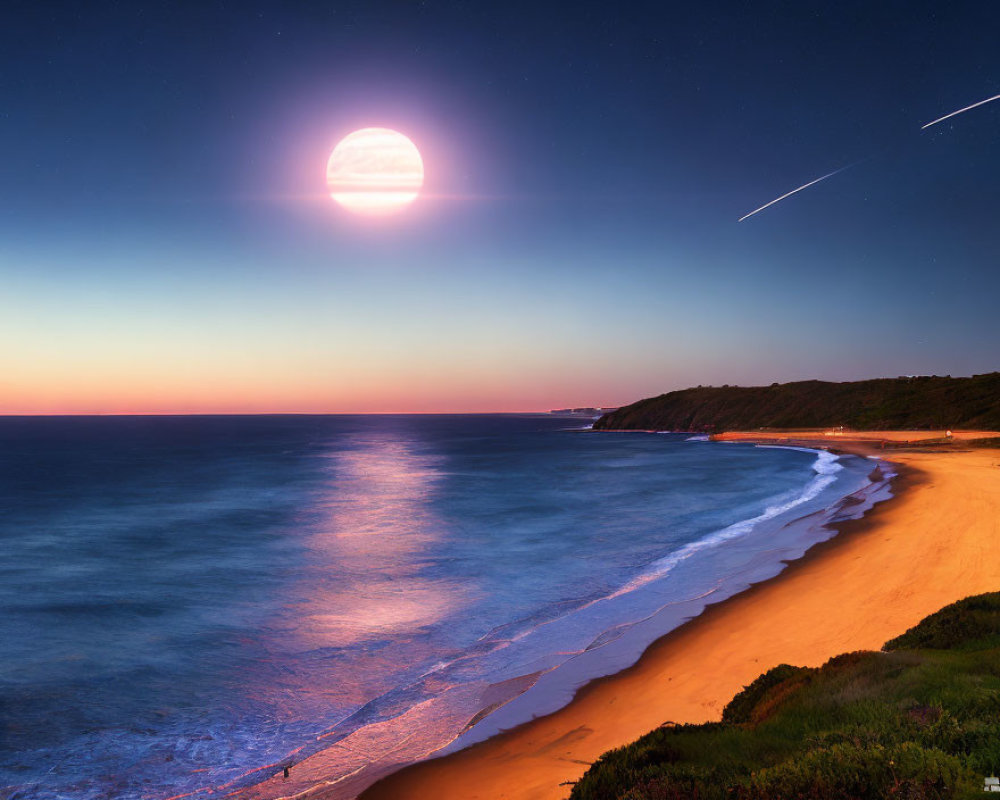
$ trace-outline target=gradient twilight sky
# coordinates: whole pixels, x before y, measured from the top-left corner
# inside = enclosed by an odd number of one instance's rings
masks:
[[[0,413],[541,410],[568,405],[616,405],[687,385],[986,372],[1000,367],[1000,100],[921,131],[922,123],[1000,92],[1000,2],[573,3],[519,2],[145,2],[37,3],[6,2],[0,47]],[[399,129],[420,148],[426,168],[425,192],[412,207],[390,218],[363,219],[337,208],[325,190],[326,160],[338,139],[368,125]],[[799,185],[860,159],[865,161],[738,224],[737,218]]]

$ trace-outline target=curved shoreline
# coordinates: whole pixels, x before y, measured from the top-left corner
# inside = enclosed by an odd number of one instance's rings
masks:
[[[960,597],[1000,586],[1000,542],[992,552],[996,560],[982,558],[984,528],[992,532],[1000,493],[985,497],[987,513],[962,514],[957,526],[948,524],[949,499],[968,509],[970,499],[982,500],[982,483],[1000,490],[1000,470],[984,470],[999,458],[993,453],[906,453],[894,450],[886,460],[897,466],[892,502],[879,505],[860,519],[836,523],[837,535],[813,546],[778,575],[705,609],[700,615],[654,642],[634,666],[582,686],[568,706],[459,751],[401,769],[362,793],[365,800],[385,798],[563,798],[571,784],[601,752],[629,742],[665,721],[698,722],[716,719],[733,694],[767,668],[783,661],[813,666],[844,650],[876,648],[932,611]],[[820,444],[857,455],[889,455],[874,443],[784,435],[776,437],[746,435],[746,440],[815,448]],[[975,473],[976,481],[962,482],[966,474]],[[936,566],[929,578],[921,570]],[[936,554],[946,563],[932,564]],[[323,797],[321,790],[307,796]]]
[[[867,472],[864,486],[840,486],[836,497],[811,506],[830,487],[836,487],[838,480],[850,481],[848,471],[840,478],[832,477],[846,467],[840,464],[832,474],[823,468],[845,456],[868,464],[854,453],[834,453],[826,448],[783,444],[763,446],[809,453],[817,459],[812,466],[814,474],[800,495],[783,507],[767,506],[761,514],[714,531],[651,563],[623,587],[602,599],[610,599],[659,584],[691,557],[715,555],[717,547],[726,552],[729,545],[739,540],[757,543],[750,560],[720,575],[716,584],[693,595],[670,600],[641,617],[623,620],[604,633],[620,632],[606,648],[586,648],[543,675],[528,690],[505,701],[428,758],[443,758],[525,724],[539,717],[556,713],[573,701],[577,693],[592,682],[616,675],[636,664],[651,645],[704,613],[707,608],[727,601],[755,585],[775,578],[814,546],[837,536],[837,522],[862,517],[879,503],[893,497],[890,486],[894,471],[873,478],[878,466]],[[857,478],[859,464],[850,468]],[[771,541],[762,547],[761,536]],[[828,475],[831,483],[822,483]]]
[[[356,757],[357,769],[344,774],[329,761],[345,754],[351,742],[336,743],[303,755],[287,780],[273,773],[283,762],[259,769],[269,776],[230,790],[227,797],[267,800],[297,796],[347,798],[410,764],[446,757],[567,706],[580,690],[592,682],[615,675],[635,664],[649,646],[715,605],[781,573],[814,544],[836,535],[831,523],[839,517],[860,516],[887,496],[888,479],[872,479],[864,461],[854,457],[830,468],[839,459],[826,448],[782,444],[774,449],[798,450],[812,456],[811,477],[802,487],[799,495],[775,506],[773,497],[760,514],[711,532],[681,549],[679,561],[665,568],[656,560],[619,590],[594,602],[654,589],[676,567],[684,568],[688,556],[710,554],[733,539],[745,539],[747,543],[730,552],[721,572],[710,570],[719,580],[706,590],[670,599],[660,596],[658,606],[648,607],[637,616],[624,619],[600,635],[616,632],[608,643],[596,648],[593,644],[570,655],[558,666],[544,672],[510,679],[505,683],[528,681],[525,688],[476,714],[478,724],[455,730],[454,738],[428,748],[424,756],[415,761],[412,753],[395,763],[366,762]]]

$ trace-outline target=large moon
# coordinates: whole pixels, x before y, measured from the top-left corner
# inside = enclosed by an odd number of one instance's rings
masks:
[[[384,128],[365,128],[351,133],[338,143],[329,157],[327,168],[327,183],[332,198],[347,210],[361,214],[382,215],[396,212],[410,205],[417,197],[424,181],[423,163],[419,151],[410,139],[398,132]]]

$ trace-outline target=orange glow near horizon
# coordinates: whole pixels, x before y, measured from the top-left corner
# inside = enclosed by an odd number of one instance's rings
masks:
[[[557,408],[611,404],[604,399],[619,392],[598,389],[574,391],[567,386],[533,390],[512,386],[492,392],[487,388],[453,383],[434,387],[402,385],[389,386],[363,385],[340,391],[318,387],[285,387],[240,381],[225,385],[167,385],[158,381],[146,380],[134,383],[119,381],[99,384],[64,383],[60,386],[13,387],[0,381],[0,415],[152,415],[247,414],[394,414],[542,412]]]
[[[499,291],[474,293],[477,282],[463,274],[449,275],[451,289],[462,291],[462,303],[441,301],[441,284],[433,273],[392,272],[391,291],[384,271],[358,272],[346,277],[339,275],[284,292],[273,284],[231,280],[190,293],[156,273],[158,292],[142,293],[129,284],[110,290],[94,288],[82,276],[65,284],[59,293],[35,297],[14,284],[9,293],[9,313],[0,317],[0,415],[356,413],[474,413],[547,411],[554,408],[615,405],[656,393],[660,381],[636,379],[637,363],[614,347],[579,347],[579,326],[562,317],[541,328],[525,327],[521,317],[507,313],[513,301]],[[698,365],[693,355],[686,371],[681,356],[673,366],[678,381],[694,375]],[[519,307],[549,307],[545,297],[525,297],[518,293]],[[502,300],[501,309],[494,311],[489,304]]]
[[[499,381],[480,383],[441,374],[421,379],[408,375],[382,378],[354,374],[342,381],[286,380],[289,376],[269,380],[247,374],[212,377],[204,375],[166,375],[142,374],[123,375],[95,370],[91,375],[73,374],[67,369],[58,378],[46,376],[25,384],[0,377],[0,415],[230,414],[309,413],[475,413],[547,411],[553,408],[608,404],[604,399],[616,393],[603,387],[579,385],[576,381],[559,381],[560,385],[541,386]]]
[[[424,182],[424,167],[419,151],[410,139],[398,132],[383,128],[366,128],[351,133],[337,144],[330,156],[327,166],[327,185],[334,200],[351,212],[369,215],[385,215],[401,210],[415,201]]]

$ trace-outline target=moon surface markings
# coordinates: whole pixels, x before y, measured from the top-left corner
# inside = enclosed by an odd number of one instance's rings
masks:
[[[394,130],[383,128],[366,128],[351,133],[338,143],[331,154],[327,166],[327,185],[332,198],[349,211],[365,214],[383,214],[395,212],[407,206],[416,199],[424,181],[423,163],[418,149],[406,136]]]

